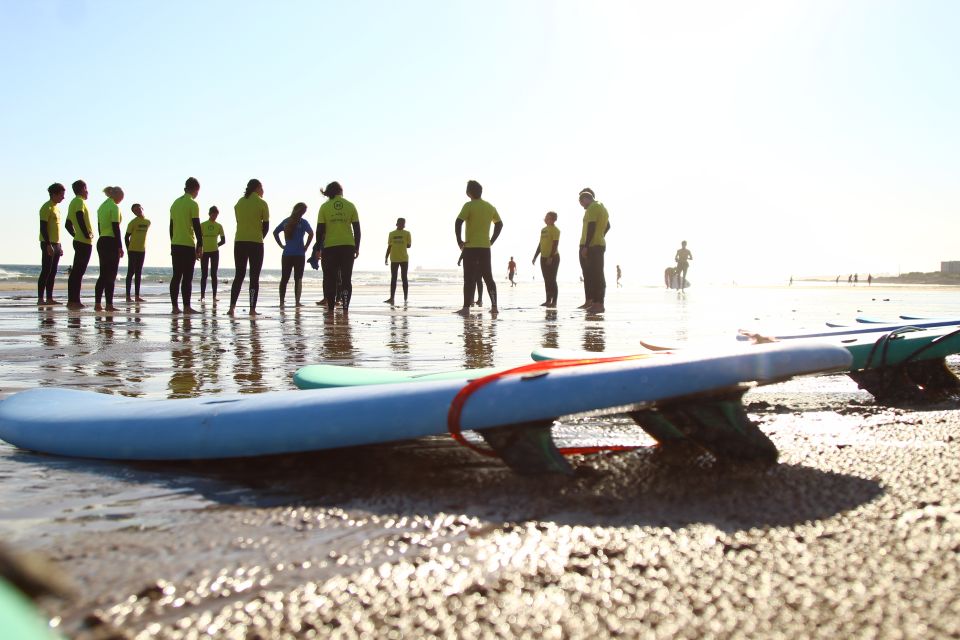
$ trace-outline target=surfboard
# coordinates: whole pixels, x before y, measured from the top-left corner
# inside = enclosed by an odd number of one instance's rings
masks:
[[[61,637],[54,633],[47,622],[26,596],[5,580],[0,577],[0,620],[3,626],[3,637],[13,639],[50,640],[56,640]]]
[[[902,321],[883,325],[877,324],[868,324],[850,327],[833,328],[826,331],[814,331],[786,334],[776,334],[770,337],[779,340],[786,340],[812,338],[829,338],[838,336],[877,333],[884,333],[907,328],[915,328],[919,329],[941,327],[960,326],[960,319],[938,319],[937,320],[913,321]],[[750,340],[749,334],[743,333],[737,336],[737,340],[746,341]]]
[[[673,405],[694,405],[689,430],[699,429],[703,414],[723,414],[735,402],[737,406],[747,383],[849,367],[850,353],[839,347],[806,343],[761,345],[746,351],[605,362],[569,363],[565,367],[507,372],[463,398],[464,380],[433,380],[330,389],[221,395],[184,399],[142,399],[66,389],[40,388],[15,394],[0,402],[0,438],[17,447],[55,455],[125,460],[187,460],[263,456],[396,441],[446,433],[451,429],[452,405],[458,401],[457,428],[478,431],[508,465],[522,473],[550,472],[571,473],[569,465],[558,453],[550,435],[550,426],[557,417],[584,413],[638,411]],[[759,446],[744,457],[775,463],[777,450]]]
[[[828,338],[795,339],[787,342],[794,343],[808,341],[844,347],[851,354],[851,362],[846,373],[880,402],[913,401],[938,401],[949,395],[960,393],[960,380],[946,367],[945,357],[960,353],[960,330],[955,327],[925,329],[905,328],[888,332],[832,336]],[[531,357],[536,361],[587,357],[587,352],[543,348],[532,351]],[[699,347],[679,345],[658,345],[640,340],[641,347],[648,352],[661,353],[674,353]],[[742,344],[742,348],[749,349],[754,345]],[[622,352],[610,355],[626,355]]]
[[[501,368],[460,369],[436,372],[412,372],[331,365],[308,365],[299,369],[293,376],[295,385],[301,389],[317,389],[376,385],[418,381],[453,380],[466,380],[479,378],[505,370]]]

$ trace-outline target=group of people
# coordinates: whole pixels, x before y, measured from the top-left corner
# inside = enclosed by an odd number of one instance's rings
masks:
[[[219,210],[214,206],[210,207],[207,220],[201,224],[198,198],[200,182],[192,176],[186,180],[183,194],[170,205],[169,235],[171,244],[172,274],[169,289],[173,313],[197,313],[191,304],[194,269],[197,260],[201,263],[201,300],[205,299],[207,278],[210,277],[212,298],[216,302],[219,249],[226,241],[224,229],[217,221]],[[96,211],[96,242],[100,271],[95,287],[95,310],[114,311],[114,289],[120,261],[127,254],[126,296],[128,301],[142,302],[140,291],[147,233],[151,225],[139,203],[131,207],[134,217],[121,235],[121,204],[125,196],[122,187],[112,186],[103,189],[105,198]],[[350,307],[352,263],[359,254],[360,229],[356,208],[343,197],[342,187],[335,181],[321,191],[328,199],[320,208],[312,259],[323,265],[325,299],[328,312],[333,313],[335,300],[340,299],[345,311]],[[255,316],[264,254],[263,243],[269,228],[269,208],[263,197],[263,184],[252,178],[234,207],[237,225],[234,241],[235,276],[232,284],[228,314],[233,316],[249,268],[249,313]],[[69,204],[65,229],[73,239],[74,255],[68,281],[68,309],[82,309],[81,284],[92,254],[94,231],[87,203],[89,189],[82,179],[71,184],[75,196]],[[38,281],[38,306],[58,305],[53,292],[59,261],[64,254],[60,234],[60,216],[58,206],[65,198],[66,189],[61,183],[48,186],[48,199],[40,208],[41,272]],[[295,281],[295,304],[301,306],[302,278],[307,252],[314,239],[314,231],[303,217],[308,209],[301,201],[273,231],[274,239],[283,250],[280,304],[284,306],[286,289],[292,273]],[[404,291],[406,297],[406,272],[404,268]]]
[[[294,303],[301,307],[302,279],[306,262],[323,271],[323,303],[332,315],[338,302],[346,313],[351,302],[353,265],[359,254],[361,232],[357,207],[343,197],[343,187],[333,181],[320,191],[328,198],[319,208],[316,232],[304,218],[308,205],[299,201],[285,219],[273,229],[274,239],[283,250],[279,306],[284,307],[290,275],[294,276]],[[208,276],[214,304],[217,298],[218,249],[227,242],[217,206],[209,207],[207,221],[200,222],[199,181],[191,176],[184,184],[184,193],[171,204],[169,228],[172,270],[169,291],[173,313],[197,313],[191,304],[195,262],[201,263],[200,300],[205,301]],[[95,287],[95,310],[114,311],[114,291],[120,260],[127,255],[126,300],[141,302],[140,291],[147,233],[151,225],[139,203],[130,207],[134,217],[121,234],[123,189],[115,185],[103,189],[105,199],[96,210],[96,242],[100,271]],[[465,190],[468,197],[455,221],[455,233],[463,265],[463,307],[456,312],[467,316],[477,290],[479,305],[485,283],[493,314],[498,313],[496,285],[492,275],[490,250],[504,227],[496,208],[482,198],[482,185],[470,179]],[[256,316],[259,282],[264,256],[264,239],[269,231],[269,210],[261,181],[252,178],[234,207],[237,226],[234,239],[235,276],[232,282],[228,315],[234,315],[244,282],[248,280],[249,313]],[[578,251],[586,298],[580,308],[592,312],[603,311],[606,286],[604,275],[605,237],[610,228],[609,215],[590,188],[579,192],[579,203],[585,209]],[[81,283],[92,253],[94,230],[87,205],[88,189],[83,179],[72,183],[74,197],[69,204],[65,228],[73,239],[74,254],[68,282],[68,309],[81,309]],[[48,199],[40,209],[41,272],[38,282],[38,306],[61,304],[53,298],[54,283],[62,250],[58,205],[65,199],[66,188],[58,182],[48,188]],[[557,275],[560,259],[557,214],[551,210],[546,215],[532,263],[539,259],[545,285],[545,308],[557,307]],[[404,303],[408,298],[408,250],[412,244],[405,218],[397,218],[396,229],[389,233],[384,261],[391,263],[390,297],[384,302],[395,305],[397,280],[400,274]],[[511,256],[511,277],[517,270]]]
[[[495,207],[482,198],[483,187],[475,179],[467,182],[466,193],[469,199],[463,206],[455,222],[455,233],[463,265],[463,305],[456,313],[467,316],[474,301],[474,290],[482,300],[482,286],[486,285],[492,315],[498,313],[497,291],[491,268],[491,248],[502,231],[503,223]],[[604,311],[606,284],[604,274],[605,236],[611,227],[607,210],[596,198],[593,189],[585,188],[580,191],[578,200],[584,210],[578,254],[583,275],[585,301],[579,308],[595,313]],[[544,225],[531,264],[539,259],[544,282],[546,300],[540,305],[549,308],[556,308],[558,295],[557,276],[560,262],[559,245],[560,231],[556,224],[559,214],[550,210],[544,217]],[[508,278],[515,286],[516,265],[512,256],[508,265]]]

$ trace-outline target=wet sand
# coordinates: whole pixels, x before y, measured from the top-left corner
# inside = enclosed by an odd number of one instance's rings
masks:
[[[18,549],[43,554],[76,585],[72,598],[40,603],[69,637],[610,637],[956,637],[960,632],[960,405],[953,401],[930,407],[881,407],[844,376],[826,376],[755,389],[744,396],[749,412],[781,450],[781,464],[765,471],[723,468],[708,458],[669,460],[653,449],[573,459],[575,478],[523,478],[442,438],[268,459],[188,464],[120,464],[41,456],[0,445],[0,532]],[[533,346],[622,350],[648,335],[674,340],[725,336],[744,315],[729,306],[654,291],[611,290],[605,315],[585,319],[571,291],[555,313],[536,308],[541,290],[529,284],[512,291],[500,284],[500,316],[477,313],[465,321],[449,312],[458,307],[458,287],[445,285],[411,291],[415,305],[390,311],[382,286],[358,290],[349,316],[325,321],[313,303],[319,292],[308,288],[301,312],[276,310],[276,293],[264,292],[259,318],[205,314],[189,318],[171,316],[162,293],[113,317],[40,310],[13,294],[0,302],[1,392],[44,384],[148,397],[174,397],[293,388],[289,376],[301,365],[318,361],[409,370],[522,364]],[[625,417],[567,419],[557,429],[560,443],[650,444]],[[790,298],[750,315],[800,324],[826,312],[822,306],[790,313]],[[852,298],[842,313],[884,311]]]

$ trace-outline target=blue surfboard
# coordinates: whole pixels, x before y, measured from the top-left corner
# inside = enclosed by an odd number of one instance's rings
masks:
[[[395,441],[447,433],[450,407],[467,382],[455,379],[327,389],[210,396],[186,399],[142,399],[57,388],[35,389],[15,394],[0,402],[0,438],[23,449],[58,455],[123,460],[193,460],[272,455]],[[732,352],[586,364],[540,372],[503,376],[476,390],[467,400],[459,420],[463,430],[491,431],[516,425],[548,425],[557,417],[590,412],[620,412],[721,390],[739,388],[747,382],[768,381],[850,366],[850,354],[840,346],[771,344]]]

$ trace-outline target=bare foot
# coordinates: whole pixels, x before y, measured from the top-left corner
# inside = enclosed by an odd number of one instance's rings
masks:
[[[47,306],[48,305],[60,305],[61,303],[49,297],[46,301]]]
[[[67,308],[71,310],[78,310],[86,307],[82,303],[76,302],[70,302],[67,304]]]
[[[138,296],[135,299],[136,302],[146,302],[146,300],[145,299]]]
[[[392,306],[394,305],[394,299],[392,298],[388,299],[383,301],[383,302]]]
[[[579,309],[587,309],[593,305],[593,302],[590,300],[586,300],[585,303],[577,307]]]
[[[194,314],[201,313],[197,310],[196,310],[191,307],[186,307],[183,311],[184,314]]]
[[[600,313],[605,312],[605,306],[601,303],[595,303],[585,310],[589,313]]]
[[[465,307],[463,308],[453,312],[464,317],[469,317],[470,313],[470,311],[469,307]]]
[[[120,311],[120,309],[111,305],[107,305],[105,309],[108,312],[115,312]]]
[[[498,315],[498,308],[494,306],[495,307],[491,307],[490,312],[491,315]]]
[[[96,312],[102,312],[103,310],[103,308],[101,304],[96,304],[94,308]]]
[[[178,314],[182,313],[180,308],[178,307],[173,307],[171,313],[175,315]]]
[[[262,315],[254,309],[252,309],[249,311],[249,315],[251,316],[255,316]]]
[[[235,315],[235,309],[234,307],[230,307],[226,313],[226,315],[231,316],[231,317]]]
[[[296,303],[296,307],[303,307],[304,305],[300,302],[299,301]]]
[[[133,298],[130,296],[125,296],[127,297],[125,299],[127,303],[133,302]]]
[[[40,307],[43,306],[47,306],[47,303],[43,300],[38,300],[36,304],[36,306]]]

